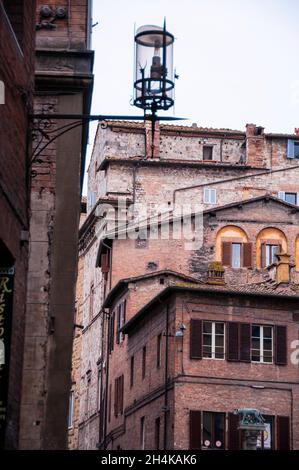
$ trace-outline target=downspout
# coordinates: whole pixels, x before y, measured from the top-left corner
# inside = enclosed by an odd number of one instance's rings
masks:
[[[102,360],[101,365],[101,370],[100,399],[100,409],[99,430],[99,443],[100,445],[104,433],[102,433],[103,429],[103,425],[102,412],[101,407],[102,409],[103,397],[103,377],[104,365],[103,360]],[[101,356],[102,358],[106,356],[103,354],[104,348],[105,325],[105,320],[104,322],[105,317],[105,313],[103,309],[102,310],[102,316],[101,329],[102,333],[101,344]],[[105,403],[106,401],[106,394],[105,396]]]
[[[165,336],[166,340],[165,349],[166,347],[165,356],[165,380],[164,401],[164,435],[163,450],[167,450],[167,439],[168,417],[168,349],[169,327],[169,305],[167,302],[166,309],[166,327]]]
[[[104,427],[104,441],[103,439],[104,446],[104,450],[108,449],[107,448],[107,431],[108,411],[108,403],[109,383],[109,362],[110,354],[108,348],[109,340],[108,336],[109,332],[109,328],[107,328],[107,332],[106,351],[107,360],[106,367],[106,374],[105,395],[105,406]],[[104,313],[105,316],[106,314],[106,322],[107,324],[107,320],[110,316],[110,313],[108,314]]]

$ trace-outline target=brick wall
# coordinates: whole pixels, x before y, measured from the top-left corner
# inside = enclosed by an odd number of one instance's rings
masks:
[[[28,231],[28,208],[30,147],[27,154],[27,134],[29,126],[28,114],[32,111],[32,98],[34,79],[34,21],[35,1],[30,2],[21,16],[18,8],[22,7],[21,2],[14,2],[13,8],[5,2],[0,1],[0,80],[4,83],[5,95],[5,104],[0,104],[0,211],[1,215],[0,226],[0,238],[15,260],[15,272],[13,318],[11,345],[8,415],[8,424],[6,432],[6,448],[14,448],[18,447],[20,402],[22,373],[25,319],[26,279],[28,263],[28,243],[21,243],[21,231]],[[7,8],[6,13],[3,6]]]

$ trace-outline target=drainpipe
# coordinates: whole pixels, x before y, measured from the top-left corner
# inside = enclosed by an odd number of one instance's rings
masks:
[[[169,327],[169,305],[167,302],[166,309],[166,329],[165,333],[166,343],[165,349],[166,347],[165,358],[165,381],[164,402],[164,435],[163,450],[167,450],[167,439],[168,417],[168,349]]]
[[[102,360],[101,365],[101,374],[100,395],[100,407],[99,428],[99,444],[103,438],[103,432],[102,434],[103,428],[103,416],[102,412],[103,394],[103,377],[104,369],[103,365],[104,365],[103,361],[103,357],[106,357],[103,353],[104,348],[105,324],[105,312],[102,308],[102,314],[101,329],[102,333],[101,344],[101,356]],[[106,395],[105,397],[105,402],[106,400]]]
[[[108,449],[107,448],[107,431],[108,411],[108,403],[109,383],[109,362],[110,354],[108,348],[109,340],[108,336],[109,332],[109,328],[107,328],[107,332],[106,351],[106,355],[107,359],[106,364],[106,370],[105,399],[105,405],[104,426],[104,450]],[[108,322],[107,321],[110,316],[110,311],[109,314],[106,314],[106,323]],[[111,396],[110,399],[111,401]]]

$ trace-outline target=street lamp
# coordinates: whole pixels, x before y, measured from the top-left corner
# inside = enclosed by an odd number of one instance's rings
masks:
[[[157,110],[167,110],[174,105],[173,95],[174,89],[173,54],[173,50],[174,36],[166,30],[166,23],[163,28],[156,26],[148,25],[139,27],[135,36],[135,59],[134,105],[146,111],[150,111],[154,117]]]

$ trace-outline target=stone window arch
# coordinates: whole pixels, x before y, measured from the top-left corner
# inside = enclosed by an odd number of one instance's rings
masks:
[[[260,231],[257,237],[256,242],[256,264],[258,269],[264,268],[276,262],[276,253],[282,252],[287,254],[288,248],[287,238],[284,233],[279,229],[272,227],[267,227]]]
[[[249,241],[247,234],[244,229],[234,225],[228,225],[220,229],[217,234],[215,247],[216,251],[216,261],[221,262],[225,266],[229,266],[235,268],[248,267],[252,267],[252,245]]]

